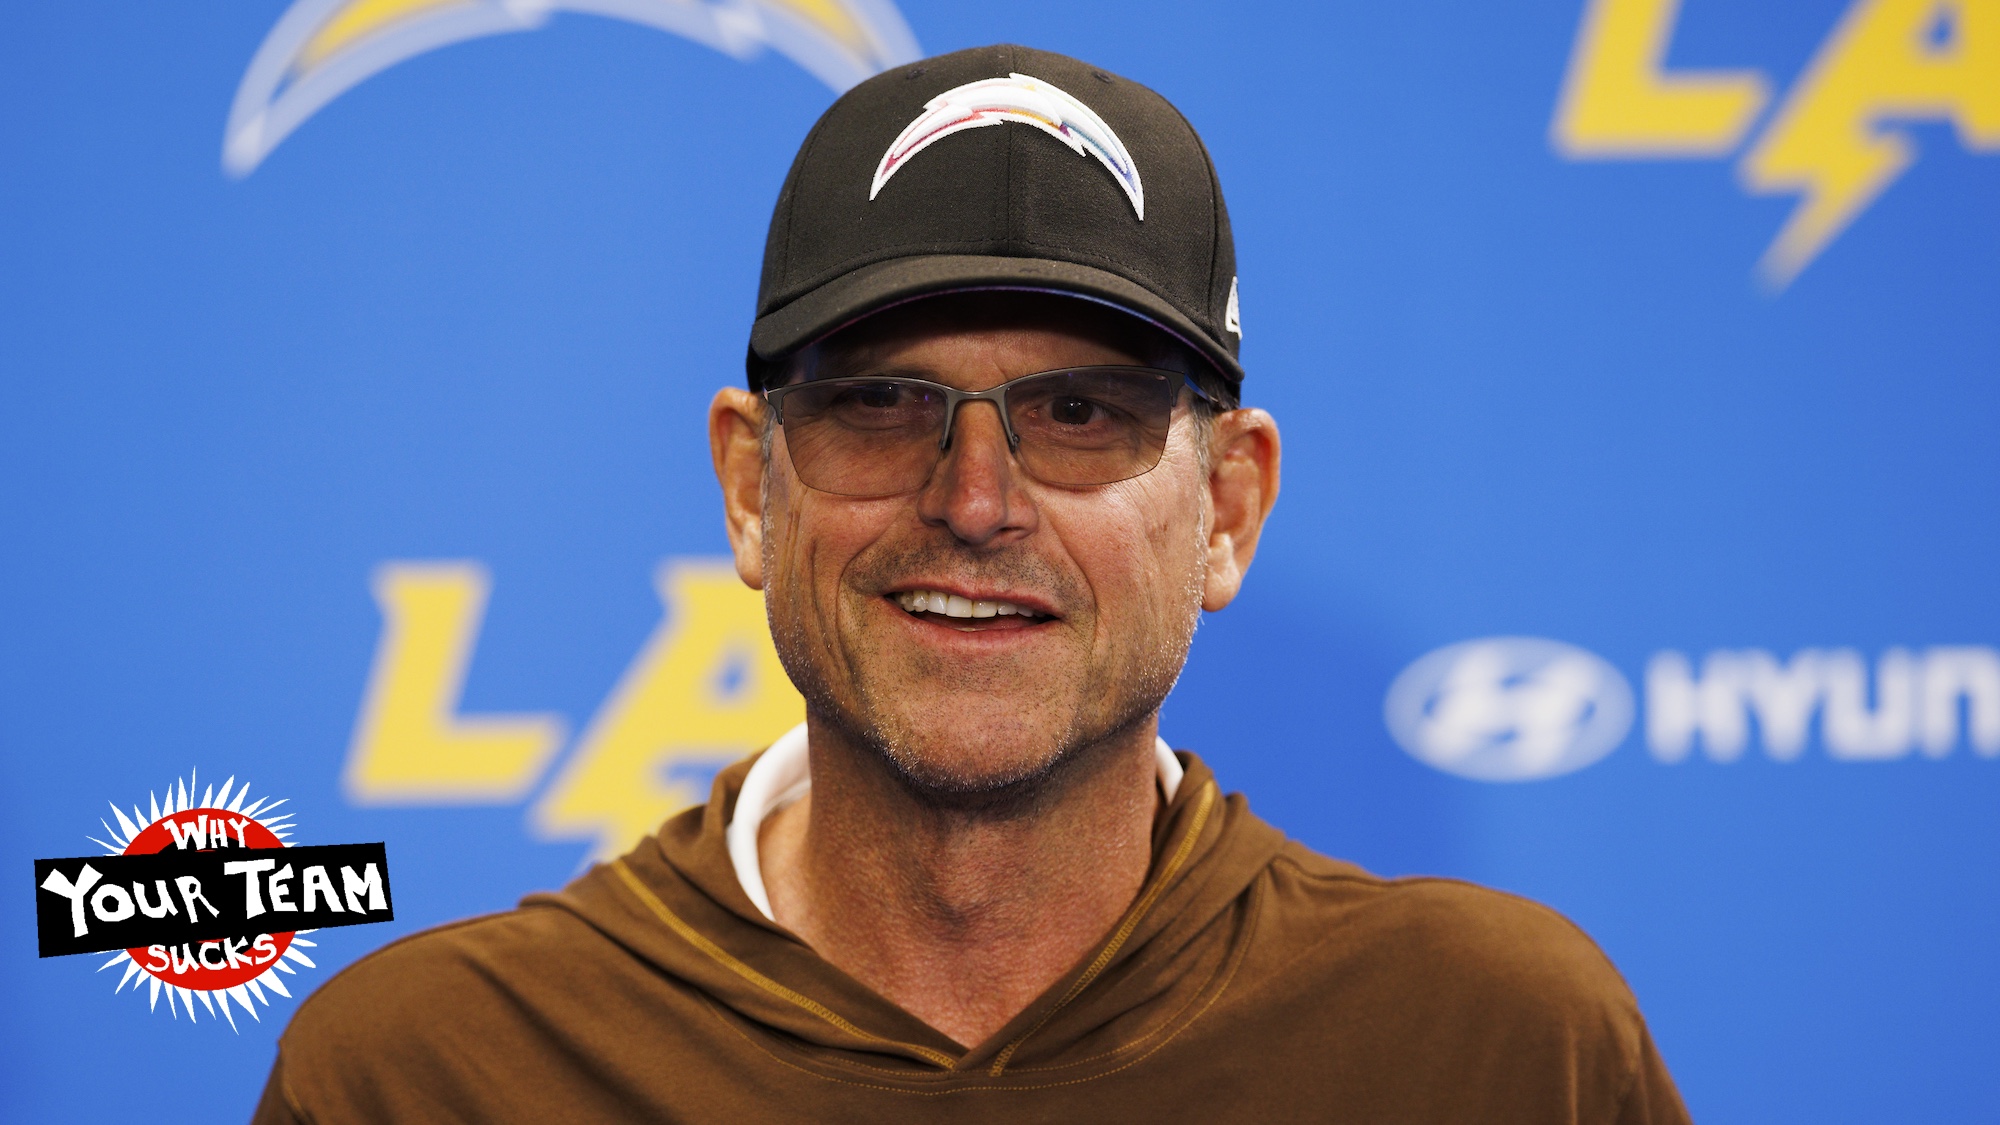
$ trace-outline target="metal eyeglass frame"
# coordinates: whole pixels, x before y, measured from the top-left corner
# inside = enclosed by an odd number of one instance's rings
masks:
[[[1218,411],[1229,409],[1200,387],[1186,373],[1135,365],[1086,365],[1071,367],[1061,367],[1023,375],[982,391],[966,391],[929,380],[903,376],[850,376],[793,383],[763,391],[762,396],[774,411],[777,425],[784,426],[783,399],[792,392],[812,386],[819,382],[848,382],[919,387],[942,393],[946,400],[946,412],[939,444],[940,451],[949,450],[959,407],[966,402],[983,401],[993,404],[998,412],[1011,452],[1017,453],[1020,439],[1014,430],[1007,406],[1008,391],[1019,384],[1050,375],[1118,371],[1163,375],[1180,381],[1174,406],[1178,407],[1178,392],[1183,387]]]

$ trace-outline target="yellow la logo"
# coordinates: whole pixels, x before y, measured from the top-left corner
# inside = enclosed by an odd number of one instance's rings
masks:
[[[2000,151],[2000,0],[1855,0],[1739,161],[1739,176],[1746,190],[1758,194],[1797,194],[1801,200],[1759,263],[1759,274],[1775,289],[1788,284],[1917,159],[1914,142],[1891,121],[1948,120],[1967,151]],[[1739,148],[1771,98],[1770,82],[1757,70],[1668,71],[1663,64],[1678,17],[1679,0],[1589,0],[1550,133],[1556,150],[1573,159],[1726,157]]]
[[[575,750],[529,815],[530,826],[541,839],[591,839],[595,860],[616,857],[674,813],[707,797],[695,782],[699,773],[761,748],[804,719],[803,703],[785,675],[770,640],[762,596],[744,587],[726,561],[670,560],[655,576],[665,616],[584,731]],[[384,622],[344,774],[349,796],[361,804],[512,804],[527,797],[566,738],[562,719],[548,714],[460,715],[459,697],[490,591],[490,577],[477,562],[388,563],[377,570],[373,588]]]

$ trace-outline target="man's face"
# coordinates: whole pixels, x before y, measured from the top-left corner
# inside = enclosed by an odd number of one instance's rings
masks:
[[[1026,476],[1011,455],[995,408],[968,402],[957,416],[951,447],[920,490],[883,499],[855,499],[809,489],[794,474],[781,428],[774,440],[764,495],[762,574],[778,655],[818,716],[886,754],[910,781],[939,793],[976,794],[1038,777],[1074,750],[1141,723],[1157,710],[1183,665],[1203,598],[1211,499],[1190,409],[1180,407],[1162,461],[1150,472],[1113,484],[1084,488],[1047,486]],[[1022,375],[1068,366],[1146,363],[1145,342],[1119,315],[1060,298],[972,303],[963,298],[904,306],[845,334],[823,363],[842,375],[897,374],[979,391]],[[925,608],[939,598],[1005,604],[1023,611],[965,618]]]

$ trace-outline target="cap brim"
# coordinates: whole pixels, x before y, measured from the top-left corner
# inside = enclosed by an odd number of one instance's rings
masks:
[[[1173,305],[1136,283],[1112,273],[1071,262],[1007,256],[971,255],[929,255],[899,258],[863,266],[822,285],[754,322],[750,349],[760,360],[776,361],[846,325],[886,307],[920,297],[956,291],[984,289],[1023,289],[1058,292],[1108,303],[1157,324],[1213,362],[1230,383],[1239,386],[1245,374],[1238,360]]]

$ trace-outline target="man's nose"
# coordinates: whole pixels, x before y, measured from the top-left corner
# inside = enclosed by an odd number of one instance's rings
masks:
[[[997,404],[975,400],[960,405],[952,428],[949,446],[919,498],[919,515],[928,523],[947,527],[959,541],[979,545],[1033,529],[1035,507],[1025,492],[1018,463],[1014,459]]]

